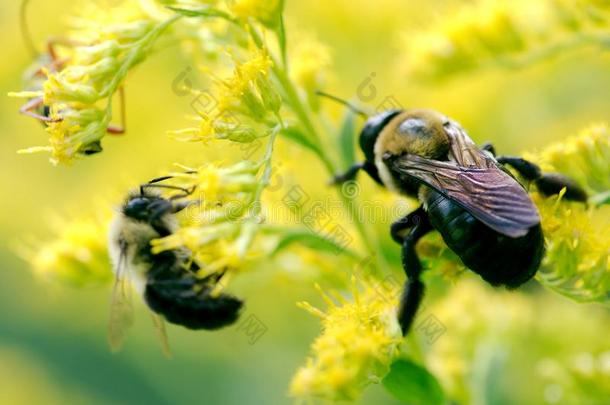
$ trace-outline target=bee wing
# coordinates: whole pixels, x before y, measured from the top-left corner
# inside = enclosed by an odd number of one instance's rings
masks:
[[[453,157],[458,166],[467,167],[473,167],[484,168],[495,167],[495,165],[490,158],[483,153],[461,127],[455,121],[449,121],[449,124],[444,126],[445,131],[450,140],[450,157]]]
[[[121,244],[121,249],[120,258],[117,265],[115,280],[112,293],[108,326],[108,338],[112,351],[118,351],[122,345],[128,330],[133,324],[134,320],[133,300],[131,294],[131,287],[128,280],[126,260],[126,251],[127,247]]]
[[[163,352],[166,357],[171,358],[171,351],[166,331],[165,322],[163,318],[157,314],[150,312],[151,316],[154,328],[155,328],[158,337],[161,343]]]
[[[527,193],[516,180],[492,163],[489,167],[462,167],[453,162],[431,160],[414,155],[404,155],[389,162],[392,171],[418,179],[460,205],[478,219],[497,232],[512,237],[519,237],[525,235],[531,227],[536,225],[541,221],[537,210]]]

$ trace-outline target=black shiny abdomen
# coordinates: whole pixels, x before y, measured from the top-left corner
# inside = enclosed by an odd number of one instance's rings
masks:
[[[540,224],[531,228],[527,234],[518,238],[512,238],[494,231],[476,218],[459,205],[436,191],[430,190],[425,195],[429,218],[432,225],[438,230],[448,247],[460,257],[465,266],[475,272],[492,285],[502,285],[511,288],[515,288],[532,278],[539,267],[544,254],[544,238]]]
[[[144,297],[149,307],[155,312],[161,315],[170,323],[181,325],[190,329],[204,329],[211,330],[230,325],[236,321],[243,303],[239,299],[227,294],[221,294],[215,297],[210,295],[214,285],[205,279],[197,279],[194,273],[183,268],[183,260],[180,260],[178,252],[174,250],[169,250],[156,255],[151,255],[152,263],[151,269],[147,274],[147,282]],[[199,268],[193,263],[192,272]]]

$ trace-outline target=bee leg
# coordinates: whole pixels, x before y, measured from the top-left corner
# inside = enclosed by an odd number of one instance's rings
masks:
[[[426,216],[427,214],[422,205],[415,210],[411,212],[402,218],[398,220],[391,225],[390,232],[392,238],[396,243],[402,244],[404,240],[404,236],[402,234],[403,231],[416,225],[421,221],[421,216]]]
[[[587,202],[588,196],[585,190],[574,180],[569,177],[559,173],[543,173],[539,166],[520,157],[501,157],[497,157],[497,161],[502,164],[508,165],[515,169],[519,174],[527,180],[535,183],[539,192],[545,196],[549,196],[558,194],[565,188],[564,198],[572,201]]]
[[[376,165],[367,161],[363,161],[365,162],[356,163],[343,173],[337,174],[334,176],[328,184],[331,185],[338,185],[350,181],[354,180],[356,176],[360,170],[364,170],[373,180],[379,184],[383,184],[380,177]]]
[[[338,185],[355,179],[359,171],[364,168],[365,164],[364,162],[360,162],[353,165],[344,172],[337,174],[333,177],[329,183],[329,185]]]
[[[408,333],[424,294],[424,284],[421,282],[420,277],[422,270],[422,266],[415,249],[418,240],[433,229],[427,216],[419,216],[420,220],[403,240],[402,251],[402,260],[403,268],[407,276],[407,280],[401,297],[398,312],[398,320],[404,337]]]
[[[511,167],[517,171],[523,178],[529,181],[535,181],[542,176],[542,172],[539,166],[522,158],[518,157],[508,156],[500,156],[495,159],[501,164],[506,165]]]

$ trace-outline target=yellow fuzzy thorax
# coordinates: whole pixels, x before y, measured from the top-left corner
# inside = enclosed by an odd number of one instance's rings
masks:
[[[376,154],[383,154],[387,153],[396,156],[406,153],[413,154],[428,158],[438,158],[447,154],[449,147],[449,139],[443,128],[443,123],[446,118],[437,112],[432,110],[418,109],[411,109],[403,112],[391,120],[381,132],[375,146],[375,150]],[[401,130],[400,127],[406,120],[421,120],[426,126],[426,130],[425,134],[421,134],[413,135]]]

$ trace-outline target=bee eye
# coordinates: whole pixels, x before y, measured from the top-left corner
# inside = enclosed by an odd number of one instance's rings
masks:
[[[147,216],[149,206],[151,201],[147,198],[143,198],[137,197],[139,198],[134,198],[127,202],[123,209],[124,214],[130,217],[135,218],[143,218]]]
[[[430,132],[426,121],[418,118],[411,118],[404,121],[398,126],[397,130],[401,134],[412,136],[421,137],[429,136]]]

